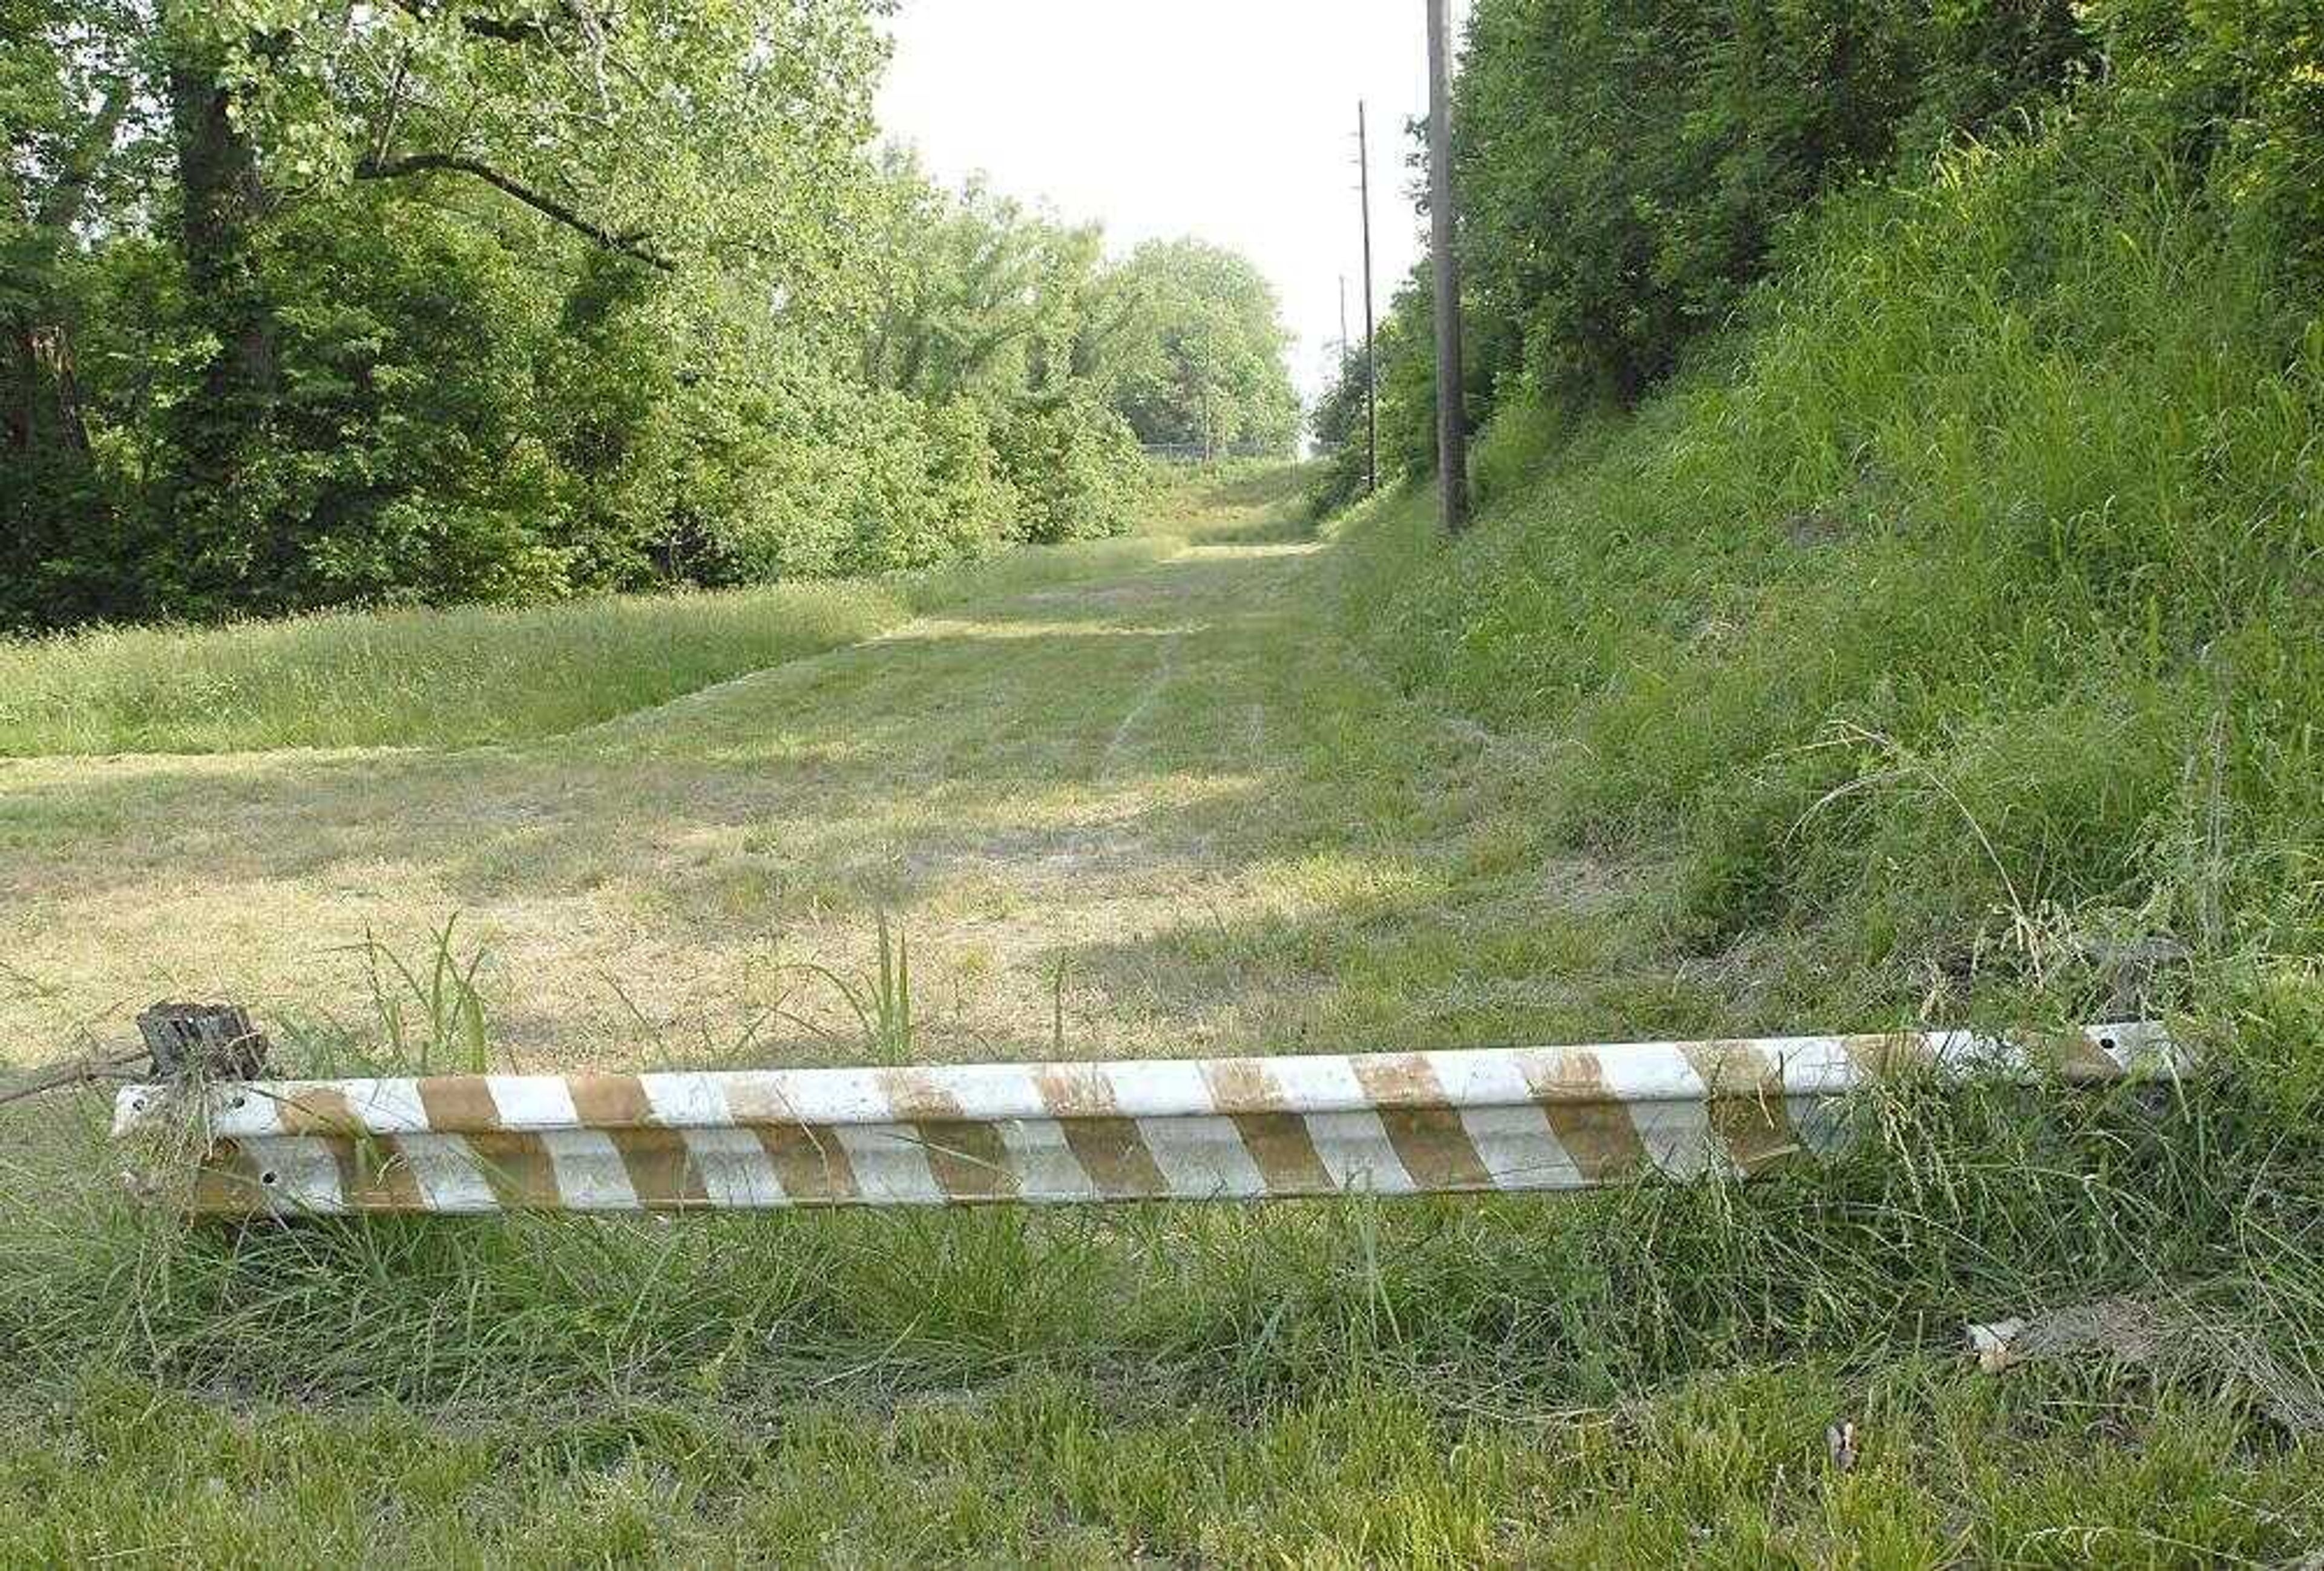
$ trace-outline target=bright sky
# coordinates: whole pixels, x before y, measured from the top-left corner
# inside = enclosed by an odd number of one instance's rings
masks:
[[[1361,337],[1360,240],[1354,155],[1356,101],[1367,99],[1371,129],[1375,291],[1379,312],[1421,249],[1405,125],[1425,109],[1424,0],[902,0],[892,23],[897,47],[878,109],[886,134],[916,145],[931,172],[951,184],[981,171],[1000,191],[1047,203],[1067,220],[1100,220],[1117,252],[1147,238],[1192,234],[1244,253],[1272,279],[1296,340],[1292,366],[1305,397],[1320,390],[1339,329],[1339,278],[1347,277],[1350,335]]]

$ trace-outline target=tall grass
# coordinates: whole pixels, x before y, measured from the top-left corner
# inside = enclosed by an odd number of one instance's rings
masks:
[[[1852,1195],[1836,1174],[1777,1231],[1761,1227],[1773,1194],[1697,1199],[1684,1234],[1594,1235],[1612,1259],[1652,1255],[1620,1300],[1728,1327],[1741,1355],[1769,1326],[1830,1326],[1844,1342],[1930,1324],[1922,1295],[1999,1270],[2051,1296],[2099,1298],[2109,1256],[2163,1294],[2324,1343],[2324,318],[2229,201],[2119,125],[2061,116],[2010,143],[1951,152],[1924,180],[1851,195],[1811,223],[1735,333],[1664,395],[1629,414],[1511,407],[1478,449],[1485,509],[1472,535],[1443,541],[1418,494],[1385,497],[1342,524],[1348,618],[1405,687],[1498,727],[1497,758],[1532,753],[1541,811],[1577,845],[1618,855],[1678,855],[1681,872],[1654,917],[1669,945],[1752,1014],[1772,995],[1795,1018],[2069,1016],[2164,1009],[2206,1049],[2209,1086],[2130,1145],[2052,1151],[1949,1107],[1946,1147],[1891,1151],[1890,1188]],[[2048,1187],[2063,1171],[2117,1195],[2102,1223]],[[2232,1264],[2210,1249],[2227,1238],[2268,1243]]]
[[[2153,1372],[2263,1410],[2318,1413],[2324,1278],[2301,1231],[2319,1199],[2317,1141],[2286,1142],[2241,1084],[2155,1106],[2135,1096],[1949,1097],[1905,1087],[1863,1104],[1864,1148],[1750,1188],[1644,1183],[1594,1197],[1040,1213],[1008,1212],[704,1216],[682,1224],[559,1217],[390,1219],[229,1230],[158,1216],[103,1178],[118,1162],[89,1128],[59,1139],[35,1171],[18,1150],[0,1218],[0,1363],[43,1385],[108,1370],[251,1400],[543,1404],[845,1390],[881,1397],[985,1382],[1028,1365],[1229,1404],[1307,1398],[1374,1379],[1428,1382],[1444,1401],[1524,1409],[1614,1403],[1711,1369],[1814,1356],[1865,1370],[1903,1354],[1958,1348],[1965,1323],[2106,1298],[2132,1301],[2167,1340]]]
[[[862,640],[928,609],[1157,560],[1176,548],[1170,536],[1022,549],[982,562],[869,580],[807,581],[729,591],[615,597],[536,607],[336,613],[212,629],[117,629],[0,643],[0,756],[392,745],[459,746],[543,738],[653,705],[737,675]]]
[[[1350,613],[1399,678],[1506,728],[1554,735],[1560,762],[1548,808],[1578,841],[1681,847],[1688,867],[1672,934],[1708,955],[1777,932],[1812,933],[1831,991],[1966,1008],[1984,984],[2038,983],[2065,1009],[2097,1001],[2110,984],[2080,961],[2158,938],[2308,975],[2324,956],[2324,319],[2227,203],[2163,153],[2103,121],[2060,117],[2012,143],[1950,153],[1924,180],[1847,198],[1802,234],[1787,272],[1753,300],[1746,324],[1668,393],[1632,416],[1563,416],[1519,404],[1480,446],[1489,509],[1474,539],[1447,550],[1409,509],[1358,526]]]
[[[2324,1088],[2281,1072],[2310,1048],[2301,1011],[2253,996],[2198,1012],[2236,1016],[2241,1041],[2204,1078],[2172,1087],[2033,1091],[1901,1079],[1868,1090],[1849,1110],[1856,1138],[1754,1185],[1638,1181],[1585,1197],[1133,1208],[704,1215],[683,1223],[560,1216],[392,1218],[228,1227],[182,1222],[121,1185],[97,1100],[11,1112],[0,1134],[0,1365],[48,1387],[108,1372],[254,1399],[539,1405],[813,1393],[835,1385],[886,1400],[1031,1367],[1228,1404],[1302,1400],[1379,1381],[1430,1384],[1443,1402],[1516,1409],[1611,1403],[1732,1363],[1821,1357],[1847,1369],[1958,1345],[1966,1322],[2098,1300],[2121,1300],[2166,1335],[2148,1371],[2324,1428],[2324,1267],[2311,1239],[2324,1197]],[[473,980],[481,958],[444,929],[416,963],[372,945],[376,1017],[367,1024],[277,1021],[281,1074],[475,1072],[492,1033]],[[882,922],[881,973],[857,988],[863,1055],[881,1062],[910,1049],[903,937]]]
[[[69,1559],[178,1540],[251,1559],[355,1530],[380,1490],[400,1502],[383,1532],[453,1545],[534,1524],[545,1489],[573,1542],[665,1544],[763,1534],[794,1552],[826,1531],[894,1556],[1045,1544],[1076,1522],[1112,1546],[1283,1557],[1322,1534],[1345,1559],[1687,1556],[1711,1542],[1762,1559],[1771,1546],[1909,1544],[1908,1564],[2032,1553],[2060,1531],[2276,1554],[2320,1525],[2311,1434],[2324,1424],[2324,1277],[2312,1233],[2324,1202],[2324,1096],[2288,1117],[2281,1084],[2250,1070],[2299,1056],[2303,1021],[2249,998],[2230,1070],[2168,1091],[1971,1090],[1899,1080],[1857,1101],[1857,1141],[1754,1185],[1639,1182],[1582,1197],[1048,1211],[838,1212],[660,1219],[526,1216],[189,1225],[124,1190],[93,1099],[0,1123],[0,1527]],[[285,1070],[359,1074],[470,1066],[484,1023],[470,953],[446,929],[415,963],[374,951],[378,1018],[358,1030],[280,1021]],[[1964,1323],[2098,1303],[2103,1334],[1997,1386],[1963,1369]],[[210,1507],[217,1468],[264,1499],[264,1535]],[[1864,1476],[1836,1473],[1822,1431],[1835,1417],[1861,1421]],[[966,1490],[982,1503],[971,1520],[912,1502],[928,1487]],[[769,1481],[801,1467],[818,1486],[771,1499]],[[864,1050],[877,1053],[892,1022],[867,1006]],[[2224,1491],[2264,1511],[2203,1511]]]

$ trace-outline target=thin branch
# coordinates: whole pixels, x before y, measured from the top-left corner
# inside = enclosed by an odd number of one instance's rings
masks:
[[[143,1049],[103,1056],[94,1056],[54,1066],[10,1082],[0,1083],[0,1106],[52,1091],[106,1080],[130,1080],[137,1078],[129,1069],[146,1056]]]
[[[370,157],[375,162],[388,155],[392,146],[402,107],[402,93],[411,57],[408,47],[400,55],[388,90],[387,103]]]
[[[461,173],[480,180],[556,222],[580,234],[605,250],[626,256],[667,273],[677,271],[675,263],[643,245],[644,234],[617,233],[590,220],[571,208],[478,161],[452,153],[420,153],[388,159],[367,157],[359,162],[354,172],[357,180],[395,179],[437,171]]]

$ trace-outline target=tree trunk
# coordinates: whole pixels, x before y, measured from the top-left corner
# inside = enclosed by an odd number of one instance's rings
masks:
[[[198,306],[220,329],[221,348],[206,372],[206,390],[216,393],[270,402],[276,385],[275,325],[257,274],[254,232],[264,206],[264,193],[252,145],[231,118],[231,95],[203,65],[173,67],[170,79],[183,206],[180,243]]]
[[[15,275],[17,306],[0,319],[0,628],[38,630],[68,624],[100,609],[81,564],[89,538],[103,538],[112,524],[100,485],[74,373],[69,304],[59,286],[59,264],[128,100],[126,86],[116,86],[82,132],[35,206]],[[15,207],[24,195],[12,184],[7,195]]]
[[[115,84],[85,127],[33,217],[32,236],[38,249],[21,276],[32,282],[28,302],[5,319],[5,361],[0,361],[0,448],[15,456],[19,474],[60,473],[89,484],[83,488],[94,493],[89,437],[80,407],[66,310],[55,289],[53,273],[85,206],[87,195],[128,105],[127,84]]]
[[[13,326],[26,393],[22,429],[23,439],[14,445],[29,448],[53,448],[86,455],[91,445],[80,407],[69,330],[62,323],[37,326],[20,320]]]
[[[219,346],[204,370],[201,397],[189,411],[180,436],[185,485],[216,492],[233,485],[240,451],[264,420],[274,401],[278,382],[276,320],[261,281],[255,233],[266,203],[254,148],[232,117],[232,95],[218,80],[218,60],[198,55],[172,61],[169,87],[182,204],[178,236],[195,317],[216,334]]]
[[[299,529],[251,472],[270,436],[279,399],[278,319],[261,262],[262,225],[269,206],[254,145],[234,116],[234,90],[222,83],[223,51],[202,44],[198,29],[179,29],[166,79],[180,199],[174,235],[189,290],[189,317],[217,341],[194,395],[180,401],[171,415],[171,452],[159,493],[168,564],[156,563],[155,582],[169,584],[167,611],[198,615],[230,604],[269,611],[284,605],[300,568]]]

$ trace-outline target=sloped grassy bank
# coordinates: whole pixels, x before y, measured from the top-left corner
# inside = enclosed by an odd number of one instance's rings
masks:
[[[1350,620],[1399,682],[1537,744],[1554,783],[1544,808],[1578,845],[1677,849],[1684,874],[1665,916],[1674,945],[1796,975],[1787,1001],[1850,1008],[1912,1001],[1940,1015],[2035,997],[2070,1015],[2105,1007],[2136,959],[2186,951],[2205,1013],[2283,1050],[2270,1065],[2287,1108],[2317,1105],[2324,929],[2324,324],[2313,280],[2285,273],[2227,199],[2130,132],[2063,116],[2019,142],[1950,153],[1924,179],[1844,199],[1796,239],[1788,269],[1751,300],[1740,327],[1634,415],[1572,415],[1517,400],[1493,422],[1475,459],[1485,511],[1472,539],[1438,541],[1416,500],[1388,501],[1350,524]]]
[[[1947,1107],[1945,1152],[1890,1149],[1914,1199],[1889,1195],[1877,1210],[1941,1195],[1948,1245],[1926,1235],[1882,1263],[1913,1286],[1890,1304],[1883,1336],[2009,1252],[2032,1218],[2058,1219],[2046,1182],[2069,1172],[2098,1195],[2114,1245],[2053,1238],[2055,1269],[2023,1278],[2028,1297],[2051,1305],[2098,1301],[2127,1286],[2275,1346],[2309,1415],[2324,1362],[2324,297],[2233,199],[2127,125],[2061,114],[2015,141],[1950,153],[1924,178],[1844,198],[1795,236],[1786,267],[1667,391],[1632,412],[1588,412],[1508,399],[1475,453],[1482,514],[1470,536],[1445,541],[1420,493],[1389,494],[1341,521],[1348,622],[1405,691],[1466,712],[1535,767],[1543,817],[1576,848],[1613,857],[1677,855],[1652,919],[1678,963],[1728,990],[1737,1030],[1908,1013],[1939,1021],[2164,1012],[2206,1053],[2207,1078],[2149,1131],[2135,1178],[2094,1143],[1998,1145]],[[2264,1447],[2274,1421],[2246,1405],[2240,1433]],[[1839,1289],[1831,1251],[1800,1267]],[[1948,1174],[1986,1173],[1972,1194]]]

